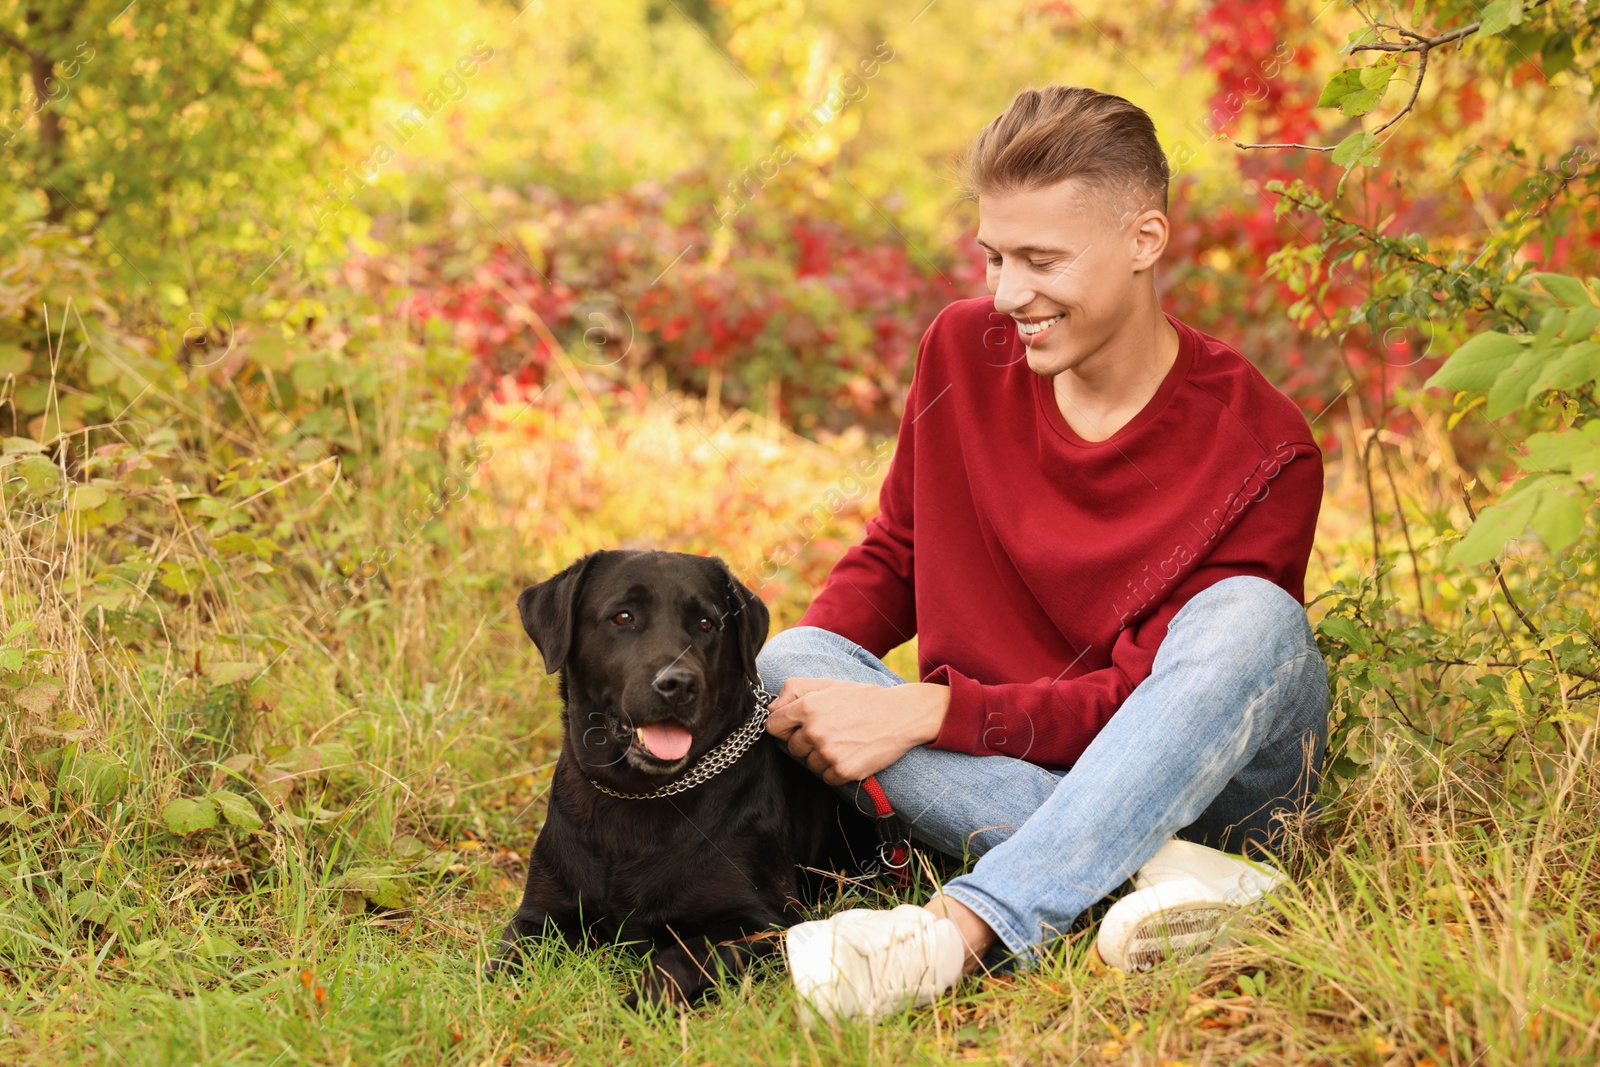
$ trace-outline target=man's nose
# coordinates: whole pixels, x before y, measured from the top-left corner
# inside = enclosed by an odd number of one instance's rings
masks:
[[[1012,314],[1025,307],[1034,300],[1037,292],[1023,279],[1021,270],[1009,264],[1002,264],[998,271],[993,292],[995,309],[1004,314]]]

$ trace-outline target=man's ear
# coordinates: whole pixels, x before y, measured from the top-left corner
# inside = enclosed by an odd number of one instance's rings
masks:
[[[756,682],[759,678],[756,663],[757,656],[767,637],[771,615],[761,598],[736,578],[724,562],[717,558],[716,563],[729,590],[729,622],[737,628],[742,670],[748,682]]]
[[[557,673],[564,664],[570,647],[574,625],[574,612],[585,576],[591,565],[602,553],[593,551],[543,582],[527,587],[518,597],[517,606],[523,628],[541,652],[548,673]]]

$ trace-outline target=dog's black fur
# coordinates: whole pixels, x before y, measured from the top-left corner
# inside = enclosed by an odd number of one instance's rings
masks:
[[[733,765],[708,781],[673,796],[646,800],[613,798],[595,787],[595,781],[619,792],[644,793],[675,781],[752,715],[757,657],[770,621],[766,606],[716,558],[656,551],[606,551],[589,554],[553,577],[523,591],[518,601],[523,626],[542,654],[548,672],[559,672],[565,737],[552,782],[548,816],[532,850],[523,901],[506,929],[490,974],[518,964],[524,939],[557,935],[574,947],[615,942],[643,944],[652,958],[629,1002],[691,1004],[714,986],[720,966],[736,973],[774,947],[772,937],[737,940],[791,925],[818,882],[799,867],[858,874],[875,845],[869,822],[766,736]],[[694,740],[684,758],[665,764],[634,743],[634,728],[671,718],[689,728]]]

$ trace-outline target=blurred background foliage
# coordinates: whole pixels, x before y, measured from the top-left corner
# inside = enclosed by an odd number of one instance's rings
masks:
[[[1156,282],[1168,311],[1233,344],[1305,409],[1328,459],[1328,491],[1307,591],[1337,689],[1329,797],[1354,796],[1398,750],[1414,785],[1467,779],[1475,797],[1533,814],[1570,802],[1600,693],[1600,558],[1594,540],[1600,320],[1595,14],[1578,0],[1354,4],[1316,0],[1014,0],[863,5],[839,0],[228,1],[208,4],[0,1],[0,471],[6,562],[0,577],[0,833],[16,921],[0,925],[0,969],[72,955],[86,930],[129,971],[214,945],[193,916],[230,892],[231,950],[291,952],[258,928],[296,884],[320,886],[351,909],[396,914],[421,899],[487,912],[503,907],[553,755],[555,703],[509,609],[518,588],[595,547],[643,545],[722,554],[789,625],[872,512],[919,336],[940,306],[984,291],[973,204],[961,198],[951,157],[1022,88],[1063,81],[1120,93],[1151,112],[1172,164],[1174,236]],[[151,883],[191,903],[172,910],[116,881],[141,863],[124,839],[188,865]],[[315,954],[318,900],[297,897],[294,953]]]

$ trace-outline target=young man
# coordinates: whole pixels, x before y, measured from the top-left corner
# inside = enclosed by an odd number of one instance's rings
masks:
[[[1303,583],[1322,491],[1321,456],[1302,413],[1233,349],[1161,312],[1152,276],[1168,240],[1168,166],[1147,113],[1118,96],[1060,86],[1023,93],[977,137],[966,161],[992,297],[955,302],[934,320],[921,345],[893,460],[863,543],[847,551],[798,625],[769,641],[758,662],[768,687],[782,686],[767,727],[795,756],[870,813],[858,783],[873,774],[917,840],[952,855],[978,854],[975,869],[946,883],[924,908],[858,909],[792,928],[786,939],[790,969],[806,1013],[832,1019],[870,1017],[929,1002],[982,963],[1030,963],[1088,907],[1132,877],[1136,888],[1106,913],[1096,947],[1113,967],[1143,966],[1173,947],[1201,947],[1235,909],[1255,902],[1282,877],[1272,868],[1218,851],[1264,854],[1280,840],[1284,814],[1308,809],[1323,752],[1329,702],[1327,678],[1303,609]],[[903,682],[878,658],[916,634],[922,682]]]

